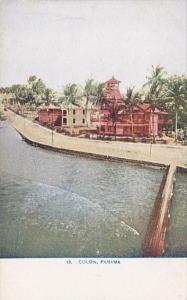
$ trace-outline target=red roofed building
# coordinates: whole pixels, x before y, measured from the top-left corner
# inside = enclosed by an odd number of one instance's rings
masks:
[[[121,104],[124,102],[124,98],[121,94],[119,89],[119,85],[120,81],[114,78],[114,75],[111,79],[106,82],[105,83],[104,92],[103,90],[102,104],[104,105],[109,103],[110,102],[114,103],[113,102]]]
[[[51,106],[45,107],[40,107],[37,114],[38,116],[38,121],[43,125],[60,126],[61,126],[62,115],[62,111],[60,107],[58,107],[50,105]]]
[[[145,137],[158,136],[164,127],[171,124],[171,120],[168,117],[167,113],[159,111],[157,108],[153,111],[150,104],[139,104],[132,106],[125,104],[125,99],[121,94],[119,88],[119,83],[121,82],[113,77],[105,83],[105,87],[103,93],[100,104],[96,111],[94,111],[91,118],[91,122],[94,127],[97,127],[99,135],[100,134],[109,136],[114,135],[120,136]]]

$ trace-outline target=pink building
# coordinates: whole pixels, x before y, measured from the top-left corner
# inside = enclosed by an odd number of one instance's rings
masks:
[[[119,83],[121,82],[113,77],[106,82],[101,103],[98,107],[93,113],[91,119],[91,124],[98,129],[98,133],[104,135],[110,136],[110,135],[139,137],[143,137],[158,136],[163,129],[166,125],[171,124],[171,120],[169,120],[167,113],[162,112],[156,108],[153,110],[150,104],[139,104],[132,106],[125,104],[125,100],[121,93],[119,89]]]

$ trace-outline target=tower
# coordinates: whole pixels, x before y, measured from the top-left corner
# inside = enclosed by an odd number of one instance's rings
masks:
[[[117,80],[113,75],[112,78],[105,82],[105,85],[103,93],[103,102],[107,103],[108,102],[123,103],[124,99],[124,98],[121,94],[121,93],[119,89],[119,83],[122,81]]]

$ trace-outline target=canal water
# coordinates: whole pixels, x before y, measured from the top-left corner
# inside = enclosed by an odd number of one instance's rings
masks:
[[[0,257],[110,257],[114,256],[121,257],[135,257],[142,256],[142,245],[147,225],[157,192],[164,172],[158,169],[141,167],[124,163],[102,161],[68,155],[52,152],[31,146],[25,143],[17,132],[6,122],[1,122],[0,135],[0,164],[1,168],[0,183]]]
[[[172,201],[171,211],[170,213],[171,215],[169,227],[167,232],[166,241],[166,251],[165,256],[176,256],[183,257],[187,256],[187,174],[177,174],[176,179],[174,194]]]

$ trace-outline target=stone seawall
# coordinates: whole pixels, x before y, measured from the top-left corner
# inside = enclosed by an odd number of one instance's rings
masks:
[[[128,143],[113,141],[108,141],[92,140],[66,136],[52,131],[40,125],[15,114],[11,111],[7,111],[8,120],[17,131],[23,136],[26,141],[44,148],[56,151],[65,152],[69,152],[73,154],[96,156],[98,157],[128,160],[134,162],[139,162],[143,163],[163,166],[167,166],[173,163],[182,167],[187,166],[187,147],[183,146],[170,146],[154,144],[154,145],[138,143]]]

